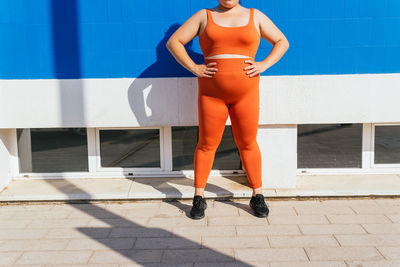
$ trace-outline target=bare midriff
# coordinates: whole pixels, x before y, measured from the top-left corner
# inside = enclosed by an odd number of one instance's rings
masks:
[[[252,58],[250,57],[245,55],[233,54],[219,54],[217,55],[210,56],[208,57],[204,57],[207,58]]]

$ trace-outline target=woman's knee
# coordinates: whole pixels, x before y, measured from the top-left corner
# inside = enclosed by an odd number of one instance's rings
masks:
[[[237,146],[239,151],[245,151],[254,150],[258,150],[259,148],[258,144],[256,140],[253,140],[249,141],[238,141]]]
[[[196,148],[196,150],[200,150],[204,152],[215,152],[217,149],[219,144],[212,142],[203,142],[201,143],[199,142]]]

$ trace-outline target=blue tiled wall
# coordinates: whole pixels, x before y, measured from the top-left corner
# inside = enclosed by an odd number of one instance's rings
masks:
[[[105,78],[136,77],[190,77],[195,76],[179,65],[166,48],[165,44],[171,34],[194,13],[203,8],[211,8],[218,4],[218,0],[174,0],[170,1],[160,0],[145,1],[133,0],[0,0],[0,79]],[[280,61],[261,75],[304,75],[327,74],[382,73],[395,73],[400,71],[400,0],[241,0],[244,7],[255,7],[264,13],[280,28],[290,42],[290,48]],[[203,59],[197,37],[186,45],[187,51],[195,62],[201,63]],[[266,40],[262,39],[255,61],[260,61],[268,55],[272,47]]]

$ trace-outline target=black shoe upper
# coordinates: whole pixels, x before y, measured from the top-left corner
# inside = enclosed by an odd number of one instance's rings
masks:
[[[193,199],[193,204],[190,214],[194,219],[199,219],[204,217],[204,211],[207,207],[206,199],[199,195],[195,195]]]
[[[256,194],[254,197],[253,195],[250,201],[250,206],[254,211],[256,216],[261,217],[267,217],[269,213],[269,210],[267,205],[265,202],[263,194]]]

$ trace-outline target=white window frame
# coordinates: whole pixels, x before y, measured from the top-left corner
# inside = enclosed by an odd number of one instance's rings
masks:
[[[149,127],[87,127],[88,171],[86,172],[63,172],[41,173],[19,173],[13,177],[16,179],[55,179],[66,178],[70,179],[77,178],[105,178],[138,177],[194,177],[194,170],[181,170],[173,171],[172,138],[172,126],[154,127]],[[116,130],[143,129],[159,129],[160,135],[160,167],[154,167],[150,168],[142,167],[129,168],[117,167],[101,167],[100,162],[100,144],[99,131],[105,129]],[[226,175],[233,176],[241,176],[245,174],[245,172],[242,165],[242,170],[220,170],[212,169],[209,176],[222,176]],[[19,155],[17,155],[18,159],[19,162]]]
[[[376,163],[374,162],[375,158],[374,147],[375,149],[375,130],[376,126],[400,126],[400,124],[398,123],[373,123],[371,129],[371,153],[370,162],[371,168],[398,168],[400,167],[400,163]]]
[[[297,168],[296,174],[301,175],[320,175],[354,174],[398,174],[399,170],[400,164],[374,164],[374,145],[375,129],[375,125],[400,125],[399,123],[362,123],[362,149],[361,153],[362,161],[361,168]]]
[[[159,172],[165,168],[165,161],[164,148],[163,131],[163,127],[107,127],[95,128],[95,158],[96,162],[95,169],[96,172],[113,172],[127,174],[131,173],[144,172],[153,172],[151,171]],[[100,131],[105,130],[144,130],[147,129],[159,129],[160,157],[160,167],[101,167],[100,142]]]

